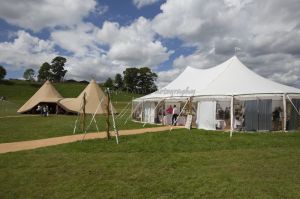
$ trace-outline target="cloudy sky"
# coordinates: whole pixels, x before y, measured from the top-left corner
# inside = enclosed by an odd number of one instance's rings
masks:
[[[67,58],[66,68],[68,69],[67,78],[89,80],[93,77],[100,82],[121,72],[127,67],[147,66],[159,74],[158,85],[161,86],[173,80],[187,65],[199,68],[209,68],[230,58],[235,54],[235,48],[241,49],[237,52],[237,57],[250,68],[261,75],[275,81],[295,86],[300,88],[300,0],[214,0],[210,1],[204,0],[86,0],[0,0],[0,64],[4,66],[8,73],[6,78],[20,78],[26,68],[38,69],[43,62],[49,62],[57,55],[63,56]]]

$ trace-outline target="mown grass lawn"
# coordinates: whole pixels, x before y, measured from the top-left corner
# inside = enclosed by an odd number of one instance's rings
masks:
[[[116,145],[114,140],[109,141],[103,140],[93,140],[68,144],[28,151],[4,154],[0,155],[0,198],[299,198],[300,194],[300,133],[245,133],[235,134],[230,141],[228,133],[214,132],[207,132],[199,130],[188,131],[181,129],[170,132],[152,133],[141,135],[120,137],[120,144]]]
[[[19,141],[31,140],[54,137],[62,136],[67,135],[72,135],[74,128],[77,119],[77,124],[76,133],[84,133],[80,127],[80,117],[73,115],[51,115],[48,117],[43,117],[39,115],[33,116],[28,115],[24,117],[16,117],[0,118],[0,143],[12,142]],[[143,128],[143,124],[134,122],[129,119],[125,125],[125,122],[130,115],[129,113],[120,118],[116,119],[117,128],[120,130],[127,129],[134,129]],[[100,131],[106,131],[106,116],[102,115],[95,116],[99,130]],[[96,124],[92,122],[87,132],[97,132]],[[87,128],[93,116],[87,115],[85,124]],[[110,118],[110,130],[113,130],[113,125],[112,118]],[[157,127],[157,125],[152,125],[148,124],[144,127]]]

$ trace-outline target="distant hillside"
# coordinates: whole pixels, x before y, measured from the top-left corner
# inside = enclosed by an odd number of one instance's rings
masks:
[[[0,84],[0,96],[4,96],[8,99],[7,100],[15,103],[21,105],[29,99],[42,85],[42,83],[35,82],[31,82],[20,80],[7,80],[5,81],[1,81]],[[62,96],[68,98],[73,97],[77,97],[87,85],[85,82],[65,82],[63,83],[54,83],[53,85]],[[132,100],[132,98],[140,97],[141,95],[124,92],[118,92],[120,91],[116,92],[112,92],[112,101],[124,102],[128,102]]]

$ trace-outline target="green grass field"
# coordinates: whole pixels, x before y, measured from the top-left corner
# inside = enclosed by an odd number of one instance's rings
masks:
[[[171,132],[151,133],[141,135],[120,137],[120,144],[116,145],[114,140],[109,141],[103,140],[93,140],[33,150],[0,155],[0,198],[299,198],[300,194],[300,133],[271,133],[235,134],[230,141],[228,133],[208,132],[197,130],[190,131],[182,129]]]
[[[17,111],[40,87],[41,83],[33,83],[25,81],[14,80],[12,81],[5,81],[0,83],[0,96],[6,96],[7,101],[0,101],[0,143],[37,139],[60,136],[73,134],[73,131],[75,122],[78,116],[74,115],[51,115],[45,118],[38,115],[33,116],[25,114],[18,114]],[[60,92],[63,97],[77,97],[87,85],[82,83],[57,83],[53,85]],[[120,111],[134,98],[139,97],[140,95],[124,92],[113,92],[111,96],[112,101],[116,109]],[[142,124],[132,122],[129,120],[124,126],[125,120],[129,117],[130,111],[130,106],[128,113],[121,118],[117,119],[118,129],[127,129],[142,128]],[[105,130],[105,117],[102,115],[96,117],[98,125],[100,131]],[[96,132],[96,127],[93,122],[88,132]],[[92,117],[87,116],[86,125],[88,125]],[[25,116],[23,117],[6,117],[8,116]],[[82,131],[77,131],[78,133],[82,133]],[[146,126],[151,127],[151,124]]]

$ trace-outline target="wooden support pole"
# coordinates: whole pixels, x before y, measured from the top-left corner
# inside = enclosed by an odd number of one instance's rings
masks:
[[[85,113],[86,99],[86,93],[84,93],[83,98],[83,104],[81,117],[80,122],[81,120],[81,128],[84,133],[85,130],[85,117],[86,111]]]

